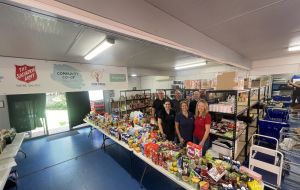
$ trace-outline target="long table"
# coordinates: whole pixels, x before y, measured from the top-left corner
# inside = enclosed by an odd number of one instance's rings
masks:
[[[2,190],[4,187],[11,171],[11,169],[17,165],[14,159],[12,158],[8,158],[6,159],[0,160],[0,189]]]
[[[15,161],[15,158],[18,152],[21,151],[25,156],[26,158],[26,154],[20,149],[25,136],[25,133],[17,133],[12,143],[6,146],[3,151],[0,155],[0,190],[2,190],[4,187],[9,176],[12,171],[13,166],[14,167],[18,165],[17,164]],[[13,171],[14,172],[16,173],[16,171]]]
[[[25,136],[25,133],[17,133],[12,143],[6,146],[3,151],[0,155],[0,160],[8,158],[12,158],[16,157],[17,154],[20,150],[25,156],[26,158],[26,154],[20,149]]]
[[[151,159],[148,158],[141,153],[139,153],[135,151],[131,148],[124,142],[119,140],[115,137],[111,135],[102,129],[98,126],[95,125],[91,122],[85,119],[84,120],[84,121],[94,128],[96,129],[104,135],[103,143],[101,147],[104,147],[105,149],[105,139],[107,139],[108,138],[112,140],[116,143],[123,147],[129,151],[134,155],[143,161],[147,164],[141,177],[140,183],[142,184],[143,178],[148,166],[150,166],[155,169],[162,174],[180,186],[188,190],[195,190],[195,188],[189,184],[179,179],[173,174],[172,174],[162,167],[153,163]]]

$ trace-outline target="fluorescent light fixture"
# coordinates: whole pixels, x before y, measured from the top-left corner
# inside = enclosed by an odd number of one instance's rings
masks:
[[[131,74],[131,77],[136,77],[138,75],[136,74]]]
[[[96,47],[85,56],[84,59],[89,60],[90,60],[102,52],[110,47],[114,44],[114,40],[112,39],[106,39],[103,41]]]
[[[292,46],[288,47],[288,51],[299,51],[300,49],[300,45],[296,45],[298,46]]]
[[[207,64],[206,61],[204,62],[193,63],[191,64],[181,65],[175,66],[175,70],[179,70],[184,69],[196,67],[203,66]]]

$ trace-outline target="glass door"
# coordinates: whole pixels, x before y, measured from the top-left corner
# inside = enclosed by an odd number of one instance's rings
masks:
[[[55,92],[51,92],[53,93],[46,93],[46,113],[47,129],[48,135],[54,134],[62,132],[69,131],[70,129],[69,123],[68,112],[65,93]]]

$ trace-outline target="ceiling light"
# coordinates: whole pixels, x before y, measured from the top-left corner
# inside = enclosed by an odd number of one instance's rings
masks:
[[[288,47],[288,51],[299,51],[300,49],[300,45],[296,45],[298,46],[294,46]]]
[[[131,74],[131,77],[136,77],[138,75],[136,74]]]
[[[90,60],[102,52],[110,47],[114,44],[114,40],[112,39],[106,39],[103,41],[96,47],[85,56],[84,59],[89,60]]]
[[[181,65],[175,66],[175,70],[179,70],[184,69],[196,67],[203,66],[207,64],[206,61],[204,62],[196,63],[184,65]]]

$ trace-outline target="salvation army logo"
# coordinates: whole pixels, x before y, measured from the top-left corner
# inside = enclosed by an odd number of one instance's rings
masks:
[[[100,70],[96,70],[92,72],[91,73],[92,78],[96,80],[98,84],[99,83],[100,83],[103,77],[104,73],[104,69]]]
[[[17,65],[15,65],[16,69],[16,79],[24,82],[29,83],[36,80],[37,79],[37,75],[36,71],[35,66],[22,65],[21,66]]]

